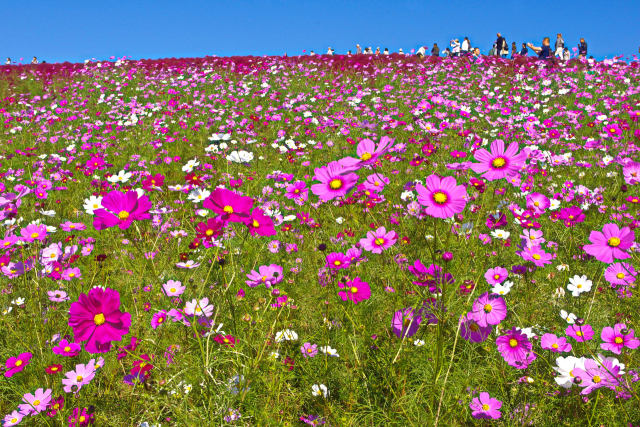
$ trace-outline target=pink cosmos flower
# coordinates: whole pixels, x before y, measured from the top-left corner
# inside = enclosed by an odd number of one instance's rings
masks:
[[[530,194],[526,196],[526,204],[527,208],[531,210],[536,214],[543,214],[550,206],[550,202],[549,198],[544,195],[540,193],[535,192]]]
[[[332,252],[327,255],[326,265],[331,269],[345,269],[349,268],[351,261],[349,257],[345,254],[338,252]]]
[[[484,327],[491,325],[498,325],[506,318],[507,314],[506,304],[502,296],[485,292],[476,299],[473,304],[471,313],[469,313],[467,317],[472,320],[475,320],[479,326]]]
[[[47,235],[47,231],[46,226],[42,225],[30,224],[22,229],[20,233],[22,240],[28,243],[32,242],[36,240],[40,241],[44,241]]]
[[[264,284],[267,289],[281,282],[283,278],[283,268],[276,264],[271,264],[267,266],[260,266],[257,272],[253,269],[247,276],[248,279],[245,283],[250,287],[255,287]]]
[[[419,184],[416,185],[416,190],[418,194],[418,202],[426,208],[426,214],[437,218],[449,218],[454,216],[455,214],[463,211],[466,205],[465,197],[467,193],[465,187],[457,184],[455,178],[449,176],[441,178],[436,175],[430,175],[426,180],[426,186]]]
[[[461,317],[461,335],[465,340],[476,343],[485,341],[491,333],[493,329],[493,327],[489,325],[483,327],[478,324],[469,314],[466,314]]]
[[[5,369],[4,376],[8,378],[21,371],[25,369],[27,365],[29,365],[32,357],[32,353],[27,352],[19,354],[17,357],[9,357],[5,363]]]
[[[81,346],[76,343],[71,343],[65,339],[61,339],[58,344],[58,345],[52,348],[53,353],[61,356],[68,357],[73,357],[77,355],[81,352]]]
[[[86,294],[80,294],[78,301],[70,305],[68,324],[72,327],[76,341],[81,342],[86,340],[85,350],[90,353],[104,353],[110,350],[112,341],[120,341],[124,335],[128,334],[131,323],[131,315],[127,312],[120,311],[120,296],[118,292],[112,289],[93,288]]]
[[[505,281],[508,277],[508,270],[502,267],[494,267],[496,268],[491,268],[486,272],[484,276],[488,283],[493,286],[494,285],[499,284]]]
[[[591,340],[593,338],[594,334],[593,328],[589,324],[582,325],[572,324],[567,327],[565,331],[566,335],[567,335],[573,338],[578,342],[582,342]]]
[[[70,221],[66,221],[66,222],[60,224],[61,228],[66,232],[72,232],[84,230],[86,229],[86,225],[82,223],[74,223]]]
[[[361,239],[359,242],[364,250],[370,251],[375,254],[380,254],[384,250],[389,248],[395,244],[398,238],[397,234],[394,230],[387,232],[385,226],[380,226],[377,230],[368,232],[366,237]]]
[[[523,166],[527,158],[527,154],[523,152],[518,153],[519,146],[516,142],[512,142],[505,151],[504,145],[504,141],[498,139],[491,143],[491,153],[484,149],[477,150],[474,154],[475,160],[479,162],[471,164],[471,169],[489,181],[501,179],[517,173]]]
[[[481,392],[478,397],[476,397],[471,401],[469,406],[472,411],[472,416],[477,419],[497,419],[501,418],[501,412],[498,410],[502,407],[502,402],[494,398],[490,397],[489,393],[485,392]]]
[[[166,310],[162,310],[152,315],[151,325],[154,330],[156,329],[162,324],[166,322],[167,315],[167,311]]]
[[[69,298],[66,292],[61,290],[57,290],[53,291],[48,291],[47,293],[50,301],[55,302],[60,302],[67,301]]]
[[[623,175],[626,183],[630,185],[634,185],[640,183],[640,162],[628,162],[623,168]]]
[[[621,285],[622,286],[628,286],[636,281],[637,273],[633,266],[630,264],[622,262],[609,265],[606,270],[604,276],[607,281],[613,286]]]
[[[162,285],[163,289],[165,293],[168,297],[176,297],[181,295],[187,287],[181,285],[181,281],[169,280]]]
[[[363,166],[367,166],[375,164],[379,157],[387,152],[391,147],[393,140],[387,136],[383,136],[378,144],[369,139],[364,139],[358,143],[356,150],[358,158],[346,157],[340,160],[340,164],[346,167],[350,167],[359,168]]]
[[[14,410],[13,412],[6,415],[3,419],[3,427],[9,427],[14,426],[20,423],[24,417],[24,414],[23,414],[17,410]]]
[[[122,230],[130,228],[132,221],[150,219],[149,211],[152,205],[149,199],[146,195],[139,197],[137,191],[129,191],[125,194],[115,189],[102,198],[102,208],[95,210],[93,223],[95,230],[100,230],[117,226]]]
[[[526,246],[521,252],[517,252],[524,260],[529,261],[539,267],[542,267],[547,264],[551,264],[552,255],[546,252],[539,246]]]
[[[412,307],[410,307],[396,311],[392,319],[392,332],[399,338],[411,337],[416,333],[422,321],[422,316],[418,313],[416,313]]]
[[[634,329],[627,329],[626,324],[622,323],[623,324],[618,323],[613,328],[609,327],[604,327],[601,333],[601,338],[603,342],[599,346],[604,350],[609,350],[616,354],[621,354],[623,348],[626,347],[630,349],[637,349],[640,345],[640,341],[634,335]]]
[[[585,252],[595,257],[598,261],[606,263],[611,263],[616,259],[626,259],[631,256],[625,251],[632,246],[635,238],[635,233],[629,227],[619,228],[617,224],[613,223],[609,223],[603,226],[602,232],[596,231],[591,231],[589,238],[592,244],[584,245]]]
[[[35,394],[27,393],[23,395],[23,404],[17,406],[21,414],[34,416],[47,409],[46,408],[51,400],[52,389],[46,389],[40,388],[35,391]]]
[[[92,361],[86,364],[77,364],[74,370],[65,373],[65,377],[62,381],[63,389],[66,393],[73,393],[77,394],[83,386],[89,384],[94,377],[96,372],[95,365]]]
[[[367,282],[361,281],[359,277],[357,277],[351,281],[345,283],[339,282],[339,287],[347,290],[338,292],[338,294],[343,301],[351,300],[355,305],[362,301],[369,299],[371,295],[371,291],[369,286]]]
[[[213,305],[209,304],[209,300],[206,297],[199,300],[193,299],[185,304],[184,314],[191,316],[200,316],[211,317],[214,308]]]
[[[620,370],[619,366],[610,366],[611,369],[607,369],[595,360],[591,359],[586,359],[584,363],[584,369],[579,367],[574,369],[573,372],[575,379],[579,378],[578,385],[584,389],[581,392],[582,395],[588,395],[594,390],[603,387],[612,387],[618,384],[617,375]]]
[[[318,345],[307,342],[300,347],[301,351],[304,358],[312,358],[317,355],[318,351],[317,346]]]
[[[215,218],[210,218],[205,222],[201,222],[196,225],[195,229],[196,233],[196,237],[199,239],[210,241],[214,239],[220,235],[226,223],[219,217]]]
[[[203,201],[203,207],[211,210],[220,215],[223,220],[229,222],[246,222],[249,217],[254,202],[252,198],[246,196],[242,196],[232,191],[225,188],[217,188]]]
[[[311,185],[311,192],[319,197],[321,201],[325,202],[337,198],[345,196],[355,185],[358,180],[358,175],[353,172],[353,167],[346,167],[335,161],[334,161],[325,166],[320,168],[316,168],[313,179],[321,183]]]
[[[268,236],[272,236],[277,234],[275,229],[273,220],[270,217],[266,216],[262,210],[256,207],[251,213],[250,217],[247,219],[246,224],[249,229],[250,235]]]
[[[562,337],[558,337],[555,335],[550,333],[546,333],[541,337],[541,341],[540,343],[542,348],[554,352],[558,353],[563,352],[568,352],[572,350],[571,344],[567,342],[566,338]]]
[[[375,173],[368,176],[365,181],[362,185],[364,189],[378,193],[383,191],[385,186],[391,181],[386,177],[379,173]]]
[[[223,335],[219,334],[214,337],[215,341],[222,345],[224,345],[228,347],[234,347],[237,340],[234,336],[230,335]]]
[[[286,188],[286,192],[284,196],[289,199],[296,200],[306,201],[308,197],[308,190],[305,181],[296,181],[290,184]]]
[[[508,364],[518,369],[525,369],[532,361],[536,359],[536,355],[532,351],[532,345],[525,334],[518,329],[514,327],[504,335],[497,338],[496,340],[496,344],[501,355]]]

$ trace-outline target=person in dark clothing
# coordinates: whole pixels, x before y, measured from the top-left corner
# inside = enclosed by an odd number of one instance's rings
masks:
[[[506,49],[507,48],[506,43],[506,41],[504,37],[502,37],[501,33],[497,33],[496,48],[496,56],[500,56],[502,51]]]
[[[439,48],[437,44],[438,43],[434,43],[433,47],[431,51],[431,55],[436,57],[439,56],[440,50],[439,52]]]
[[[543,59],[545,60],[550,58],[551,56],[550,39],[547,37],[545,37],[542,42],[542,46],[541,47],[537,47],[530,43],[526,45],[538,54],[538,59]]]
[[[528,51],[527,47],[525,43],[522,43],[522,47],[520,51],[519,55],[523,56],[527,56],[528,55]]]
[[[517,47],[515,42],[512,42],[511,51],[511,59],[514,59],[518,53],[517,51]]]
[[[587,43],[586,43],[584,38],[581,38],[578,46],[579,56],[584,57],[588,56],[587,55]]]

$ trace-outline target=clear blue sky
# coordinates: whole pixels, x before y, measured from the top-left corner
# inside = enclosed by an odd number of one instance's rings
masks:
[[[329,45],[339,53],[345,53],[359,42],[362,46],[387,47],[393,52],[402,47],[405,51],[435,42],[443,49],[451,38],[469,36],[473,44],[486,53],[500,30],[509,43],[531,41],[538,46],[543,35],[554,39],[557,32],[562,32],[569,47],[575,47],[580,36],[587,39],[590,54],[598,58],[637,54],[640,43],[640,0],[541,0],[469,0],[427,1],[407,0],[379,1],[342,0],[307,1],[271,0],[261,1],[239,0],[129,0],[40,0],[18,1],[2,1],[0,24],[0,57],[27,60],[34,55],[49,62],[78,62],[89,58],[106,59],[113,55],[147,58],[230,55],[300,54],[303,49],[324,53]]]

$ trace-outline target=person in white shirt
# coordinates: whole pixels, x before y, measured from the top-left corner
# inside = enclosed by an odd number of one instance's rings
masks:
[[[311,56],[315,56],[315,53],[312,49],[309,54]]]
[[[421,46],[418,50],[416,54],[419,57],[424,57],[426,53],[426,48],[425,46]]]
[[[388,48],[385,48],[383,52],[383,55],[389,55],[390,53]]]
[[[450,42],[451,48],[451,52],[452,56],[456,57],[460,55],[460,49],[461,51],[460,43],[458,39],[455,39]]]
[[[31,64],[37,64],[39,63],[35,55],[32,59]]]
[[[10,65],[11,64],[11,60],[8,56],[5,63],[6,65]]]
[[[469,37],[465,37],[461,45],[461,50],[463,54],[466,54],[470,52],[471,50],[470,42],[468,38]]]
[[[402,48],[399,48],[399,54],[404,55],[404,52]]]

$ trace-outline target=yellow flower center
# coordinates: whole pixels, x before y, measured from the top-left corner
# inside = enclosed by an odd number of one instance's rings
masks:
[[[39,400],[34,400],[33,402],[33,406],[35,407],[39,405],[40,405],[41,401]]]
[[[499,274],[495,274],[494,277],[495,280],[497,280],[501,277],[500,276]]]
[[[211,229],[207,229],[205,233],[206,236],[212,236],[214,233],[215,232]]]
[[[501,157],[496,157],[492,162],[492,166],[496,168],[501,168],[505,166],[506,162],[506,160],[505,159]]]
[[[512,338],[509,341],[509,346],[513,348],[517,347],[518,345],[518,341],[516,339]]]
[[[234,213],[233,207],[229,205],[227,205],[223,207],[223,211],[227,214],[229,214],[229,215]]]
[[[67,352],[71,351],[71,348],[69,346],[65,346],[64,349],[65,352]]]
[[[620,245],[621,241],[619,238],[615,237],[611,237],[608,241],[609,246],[614,247],[616,247]]]
[[[94,324],[97,326],[99,326],[105,323],[106,320],[104,315],[103,313],[99,313],[94,316]]]
[[[176,288],[171,288],[170,291],[172,293],[176,292]]]
[[[617,344],[621,344],[623,343],[623,339],[620,337],[616,337],[614,340],[615,343]]]
[[[580,336],[579,337],[583,336],[583,333],[581,331],[577,331],[576,334],[576,336]]]
[[[86,419],[86,417],[82,415],[78,418],[78,422],[81,423],[83,423]]]
[[[120,220],[124,220],[128,219],[130,215],[128,211],[123,210],[118,213],[118,217]]]
[[[552,348],[557,349],[559,348],[559,345],[557,343],[553,343],[551,346]]]
[[[483,404],[482,406],[482,410],[484,411],[488,411],[490,408],[491,407],[487,404]]]
[[[360,158],[361,160],[366,161],[372,158],[372,154],[368,152],[366,152],[362,154]]]
[[[260,223],[256,220],[255,219],[252,221],[252,225],[254,228],[258,228],[260,225]]]
[[[378,237],[380,238],[376,238],[374,242],[375,242],[376,245],[380,246],[384,244],[385,242],[384,238]]]
[[[601,382],[601,377],[597,375],[592,378],[592,382],[597,384],[597,383]]]
[[[20,366],[24,363],[23,362],[22,360],[18,360],[15,362],[15,366],[19,367]]]
[[[339,179],[334,179],[330,181],[329,186],[331,189],[336,190],[340,189],[341,188],[343,184],[341,180]]]
[[[541,258],[542,257],[538,254],[534,254],[533,253],[532,258],[536,260],[540,260]]]
[[[76,379],[78,381],[76,382],[81,382],[83,380],[83,376],[78,375]]]
[[[433,199],[436,203],[441,204],[447,203],[448,197],[444,192],[438,191],[433,194]]]
[[[354,286],[353,285],[350,289],[351,293],[356,293],[358,292],[358,288]]]
[[[34,239],[38,237],[39,235],[39,233],[35,232],[33,233],[32,233],[30,237]]]
[[[334,265],[336,266],[340,266],[342,264],[341,261],[337,260],[335,262],[334,260]]]
[[[616,278],[620,279],[624,279],[625,277],[624,273],[621,272],[617,274],[616,277]]]

